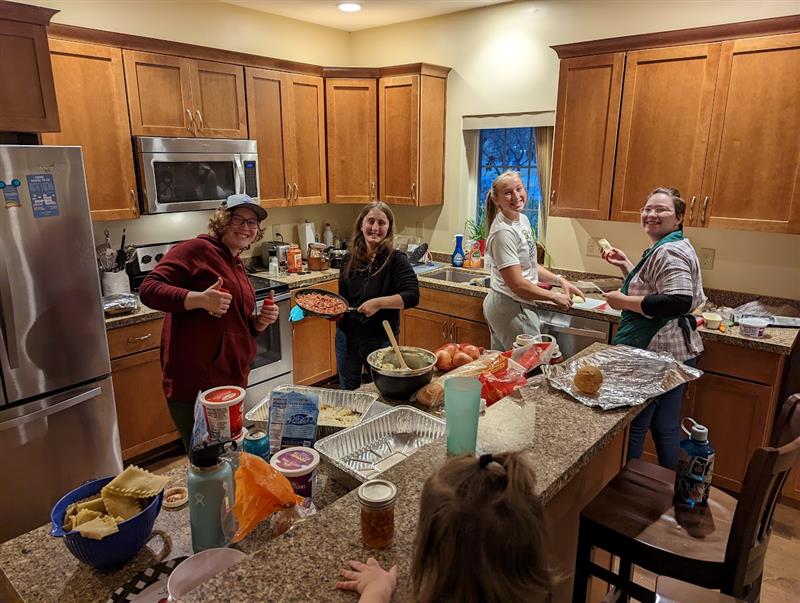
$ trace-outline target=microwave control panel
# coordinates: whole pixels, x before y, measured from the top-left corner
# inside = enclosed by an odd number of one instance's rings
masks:
[[[257,162],[253,160],[247,160],[243,162],[244,166],[245,184],[245,193],[254,198],[259,198],[258,185]]]

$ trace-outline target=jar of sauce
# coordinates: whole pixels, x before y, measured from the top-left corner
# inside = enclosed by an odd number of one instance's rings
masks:
[[[365,546],[378,549],[388,548],[392,544],[394,537],[394,519],[397,490],[396,486],[390,482],[378,479],[369,481],[361,485],[358,490],[358,496],[361,507],[360,521],[363,541]]]
[[[298,273],[302,272],[302,256],[301,251],[298,245],[292,243],[287,252],[288,273]]]

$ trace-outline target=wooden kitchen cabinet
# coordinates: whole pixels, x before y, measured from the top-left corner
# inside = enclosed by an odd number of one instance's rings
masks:
[[[335,351],[335,322],[319,317],[308,316],[301,321],[292,324],[292,350],[294,383],[298,385],[312,385],[329,378],[337,374]],[[338,280],[333,280],[313,287],[338,293]],[[300,289],[292,295],[292,303],[294,306],[296,296]]]
[[[377,199],[377,80],[370,79],[326,78],[325,82],[326,88],[326,125],[328,160],[329,203],[353,203],[364,204]]]
[[[579,218],[608,219],[609,215],[624,64],[624,52],[563,59],[560,66],[550,198],[550,215]]]
[[[235,65],[195,60],[177,56],[124,49],[123,52],[132,134],[143,136],[230,138],[247,138],[247,126],[243,67]]]
[[[800,111],[796,110],[800,91],[800,33],[734,40],[723,43],[711,125],[711,136],[702,190],[703,202],[695,216],[695,226],[790,233],[800,233],[800,172],[796,168],[800,162]]]
[[[55,132],[59,130],[59,120],[55,90],[51,66],[46,27],[57,10],[20,4],[15,2],[0,1],[0,82],[0,131],[17,132]]]
[[[257,68],[246,68],[245,73],[250,137],[258,143],[260,199],[266,207],[283,207],[327,203],[325,134],[325,113],[324,86],[322,77],[287,73]]]
[[[179,439],[179,433],[171,419],[163,392],[159,345],[163,318],[107,331],[111,358],[112,378],[123,460],[130,460]]]
[[[380,78],[378,86],[378,113],[379,133],[378,146],[379,168],[379,196],[386,203],[417,206],[439,205],[443,203],[446,99],[446,79],[450,69],[421,65],[418,73],[392,75]]]
[[[400,337],[402,344],[434,350],[446,342],[462,343],[466,342],[489,348],[490,342],[489,330],[484,318],[482,306],[482,298],[428,288],[420,287],[420,301],[417,307],[402,311]]]
[[[640,210],[652,189],[660,186],[677,187],[689,205],[687,223],[695,212],[702,186],[721,45],[716,43],[637,51],[627,53],[612,201],[612,220],[640,222]]]
[[[130,126],[122,61],[122,50],[112,47],[50,38],[50,51],[61,125],[60,132],[42,134],[42,143],[49,145],[74,145],[82,147],[91,214],[94,221],[129,219],[139,217]]]

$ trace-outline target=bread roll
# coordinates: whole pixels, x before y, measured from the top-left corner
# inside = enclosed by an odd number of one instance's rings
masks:
[[[589,365],[580,368],[577,372],[573,380],[573,386],[583,393],[592,395],[598,392],[603,382],[603,375],[601,370],[597,366]]]

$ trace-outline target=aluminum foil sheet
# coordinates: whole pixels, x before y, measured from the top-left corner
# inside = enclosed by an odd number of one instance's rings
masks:
[[[273,391],[293,391],[313,393],[319,395],[319,403],[331,406],[348,408],[361,415],[357,425],[369,411],[371,407],[378,397],[378,393],[372,393],[342,390],[290,385],[277,386]],[[268,430],[268,424],[270,395],[245,414],[246,422],[255,424],[257,428]],[[322,419],[318,420],[317,439],[322,438],[345,428],[338,425],[326,425]]]
[[[445,435],[445,422],[410,406],[400,405],[374,418],[317,441],[314,446],[322,458],[332,466],[335,478],[346,485],[355,487],[368,480],[377,478],[385,471],[407,458],[421,447]]]
[[[697,379],[703,374],[701,370],[683,364],[667,353],[659,353],[623,345],[608,347],[585,356],[573,358],[563,364],[544,366],[543,372],[551,386],[565,392],[583,404],[607,410],[625,406],[633,406],[641,404],[653,397],[663,394],[679,385]],[[579,391],[573,385],[573,379],[579,368],[590,365],[598,367],[603,372],[603,383],[597,394],[589,395]]]
[[[138,297],[134,294],[126,293],[103,296],[102,300],[103,311],[106,316],[114,316],[132,313],[137,311],[139,307]]]

